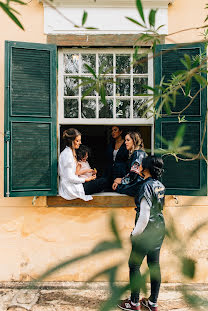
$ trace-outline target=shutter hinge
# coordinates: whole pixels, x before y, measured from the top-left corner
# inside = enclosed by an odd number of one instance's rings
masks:
[[[10,141],[11,138],[10,131],[7,131],[5,134],[5,142]]]

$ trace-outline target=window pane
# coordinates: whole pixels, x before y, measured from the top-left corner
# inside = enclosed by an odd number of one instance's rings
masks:
[[[81,70],[82,73],[89,73],[88,69],[85,66],[86,63],[89,67],[90,66],[95,72],[96,56],[95,54],[82,54],[81,57],[82,57]]]
[[[137,63],[134,64],[133,69],[133,73],[136,74],[143,74],[148,73],[148,57],[143,57],[139,59],[138,58]]]
[[[147,108],[147,103],[146,105],[144,104],[148,101],[145,99],[137,99],[139,100],[134,100],[133,103],[133,117],[136,118],[145,118],[147,117],[147,113],[146,112],[144,116],[144,113]]]
[[[96,91],[93,89],[96,87],[91,84],[85,84],[87,85],[82,85],[81,88],[81,92],[82,96],[96,96]],[[82,83],[85,82],[83,83],[88,83],[83,81]]]
[[[81,114],[82,118],[96,118],[96,100],[94,99],[84,99],[81,104]]]
[[[64,99],[64,117],[67,118],[78,118],[78,99]]]
[[[113,118],[113,100],[106,100],[107,103],[104,105],[100,100],[99,103],[99,118]]]
[[[79,92],[78,86],[79,82],[77,79],[75,79],[68,77],[64,77],[64,95],[67,96],[77,96]]]
[[[111,54],[99,54],[98,62],[99,64],[99,68],[101,69],[101,73],[105,73],[107,70],[107,74],[113,73],[113,55]]]
[[[116,118],[130,118],[130,101],[128,100],[116,100]]]
[[[138,95],[145,94],[149,93],[146,91],[148,90],[144,88],[143,85],[148,85],[148,79],[146,78],[134,78],[133,81],[133,95]]]
[[[106,83],[105,84],[106,96],[113,96],[113,78],[108,78],[110,79],[105,79]]]
[[[130,73],[130,55],[116,55],[116,73],[121,74]]]
[[[121,78],[117,78],[116,81],[116,95],[119,96],[130,96],[130,79]]]
[[[67,73],[78,73],[79,71],[79,54],[64,54],[64,72]]]

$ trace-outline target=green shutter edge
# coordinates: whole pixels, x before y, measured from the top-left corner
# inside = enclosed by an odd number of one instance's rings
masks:
[[[57,135],[56,103],[56,71],[57,49],[56,45],[51,44],[33,43],[13,41],[5,41],[5,82],[4,115],[4,180],[4,196],[7,197],[8,186],[7,183],[7,161],[6,134],[7,132],[11,133],[11,128],[9,120],[10,93],[9,91],[10,77],[10,60],[11,48],[16,47],[30,49],[50,50],[50,62],[51,70],[52,74],[50,75],[51,97],[51,116],[50,123],[52,120],[51,143],[51,171],[52,181],[50,190],[26,191],[11,191],[11,171],[10,169],[9,184],[9,197],[41,196],[52,196],[57,195]],[[28,120],[32,122],[37,120],[37,118],[30,117]],[[11,165],[11,156],[9,159],[9,168]],[[22,118],[18,116],[18,121],[22,121]],[[46,122],[50,120],[45,119]],[[14,118],[10,118],[11,120]],[[10,147],[11,150],[11,144]]]
[[[187,43],[183,43],[181,44],[165,44],[156,46],[155,52],[154,65],[154,78],[155,84],[159,85],[161,78],[161,58],[159,57],[161,50],[167,50],[174,47],[181,48],[197,48],[197,47],[201,49],[202,53],[206,51],[206,43],[197,43],[193,44]],[[195,196],[207,196],[208,193],[207,188],[207,165],[205,160],[200,160],[200,190],[180,189],[167,189],[166,192],[167,195],[174,195]],[[186,116],[186,121],[193,121],[200,120],[201,125],[201,129],[200,138],[202,139],[205,121],[204,122],[204,117],[206,113],[207,109],[207,88],[201,91],[201,116],[197,117],[190,116]],[[161,148],[161,141],[158,140],[157,136],[158,132],[161,136],[161,123],[163,119],[163,121],[170,120],[170,118],[164,118],[166,117],[155,120],[155,149]],[[203,154],[207,157],[207,127],[206,129],[206,134],[204,139],[204,143],[202,147]],[[177,117],[171,117],[171,121],[178,121]],[[207,80],[207,76],[205,73],[201,75]]]

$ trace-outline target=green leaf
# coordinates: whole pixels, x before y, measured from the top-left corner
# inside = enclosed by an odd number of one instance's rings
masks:
[[[105,301],[103,305],[101,305],[100,311],[109,311],[116,307],[117,302],[118,302],[121,297],[126,291],[130,289],[130,285],[128,284],[124,286],[114,286],[112,290],[111,289],[111,294],[110,298],[106,301]]]
[[[192,79],[190,79],[190,80],[186,82],[185,89],[185,95],[188,96],[190,94],[192,82]]]
[[[188,239],[190,239],[195,236],[198,232],[200,230],[204,227],[208,225],[208,220],[205,220],[205,221],[196,226],[189,234]]]
[[[155,24],[155,15],[156,17],[157,10],[151,9],[150,13],[149,14],[149,22],[150,26],[153,26],[154,28]]]
[[[192,259],[187,257],[183,257],[185,258],[182,258],[182,271],[183,275],[191,279],[193,279],[195,275],[195,266],[196,262]]]
[[[191,69],[191,59],[189,55],[188,54],[184,54],[184,57],[186,61],[188,68],[189,69]]]
[[[143,8],[141,0],[136,0],[136,4],[138,11],[140,15],[140,16],[144,22],[145,24],[144,11],[143,13]]]
[[[119,264],[114,266],[113,266],[109,268],[106,268],[102,270],[95,274],[87,280],[87,282],[91,282],[95,280],[96,278],[101,276],[104,275],[108,275],[112,285],[113,280],[114,282],[115,280],[115,276],[119,266]]]
[[[93,90],[95,90],[95,84],[92,85],[92,86],[88,88],[84,93],[83,91],[82,98],[80,99],[84,99],[86,96],[90,95]]]
[[[20,0],[10,0],[10,2],[16,2],[22,5],[25,5],[28,4]]]
[[[89,14],[85,11],[83,12],[82,21],[82,25],[83,27],[86,22],[88,15]]]
[[[132,22],[144,28],[146,28],[146,26],[140,23],[134,19],[129,17],[127,17],[125,18]]]
[[[39,276],[37,280],[35,281],[40,281],[59,270],[64,268],[78,261],[91,257],[91,256],[111,250],[120,249],[121,247],[120,243],[117,241],[103,241],[97,245],[89,252],[85,254],[79,255],[81,256],[74,257],[71,259],[65,260],[49,269],[46,272]]]
[[[118,231],[117,226],[116,224],[114,215],[112,213],[110,221],[111,228],[114,234],[117,241],[118,241],[122,246],[121,241]]]
[[[93,27],[85,27],[85,29],[91,30],[95,30],[99,28]]]
[[[207,80],[199,74],[195,74],[194,77],[197,82],[203,87],[206,87],[207,85]]]
[[[106,93],[104,85],[102,84],[99,90],[99,94],[101,97],[101,101],[105,106],[106,104]]]
[[[1,2],[0,1],[0,6],[5,12],[13,21],[14,22],[23,30],[24,30],[24,27],[23,26],[16,16],[12,13],[10,8],[5,4]]]
[[[182,145],[183,141],[184,133],[185,133],[186,125],[184,124],[182,124],[177,131],[176,135],[173,141],[173,144],[175,148],[176,148]]]
[[[84,66],[87,68],[88,72],[89,72],[96,78],[97,78],[96,74],[92,67],[91,67],[87,64],[85,62]]]

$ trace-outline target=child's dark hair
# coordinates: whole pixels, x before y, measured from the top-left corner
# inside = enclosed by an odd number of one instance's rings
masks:
[[[159,179],[161,177],[164,170],[163,169],[164,164],[162,158],[160,157],[153,156],[149,156],[145,158],[144,158],[142,162],[142,164],[143,170],[148,169],[153,179]]]
[[[88,147],[85,145],[80,145],[79,149],[76,149],[77,161],[81,161],[85,156],[87,152],[89,156],[90,155],[90,151],[89,147]]]

